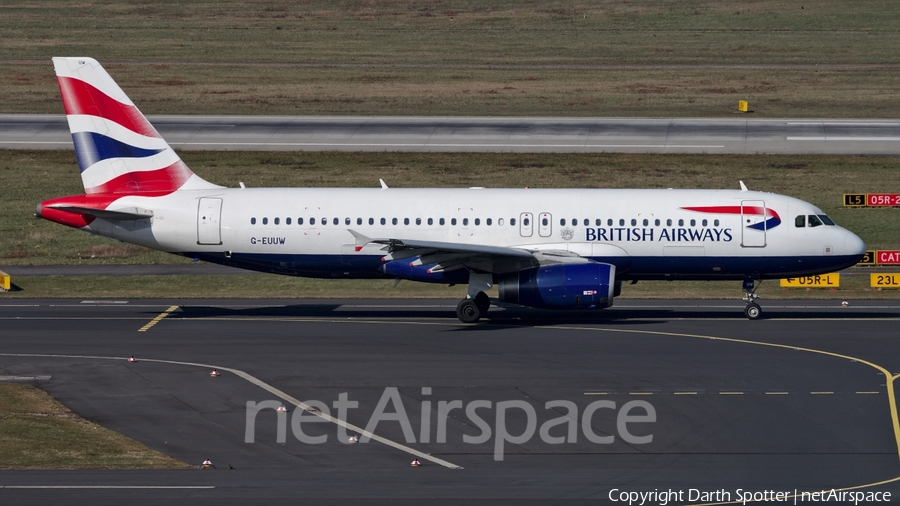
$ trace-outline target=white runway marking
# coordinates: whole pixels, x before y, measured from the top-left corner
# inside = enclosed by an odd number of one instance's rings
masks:
[[[212,489],[217,488],[214,486],[153,486],[131,485],[118,486],[106,485],[0,485],[0,489],[152,489],[167,490],[190,489]]]
[[[791,141],[815,141],[838,142],[895,142],[900,141],[900,137],[856,137],[834,136],[812,136],[810,137],[787,137],[786,140]]]
[[[319,417],[346,428],[368,438],[402,451],[421,459],[429,461],[450,469],[463,469],[463,467],[425,453],[375,434],[343,420],[327,415],[307,404],[243,371],[227,367],[207,364],[144,358],[139,358],[139,361],[198,367],[210,370],[214,369],[232,373],[290,403],[312,415]],[[127,357],[93,356],[63,355],[49,354],[18,354],[0,353],[0,356],[23,357],[70,358],[126,361]]]

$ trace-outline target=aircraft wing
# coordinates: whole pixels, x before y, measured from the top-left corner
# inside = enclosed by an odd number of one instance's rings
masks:
[[[384,244],[385,261],[409,259],[412,266],[424,266],[436,264],[428,270],[432,272],[446,272],[466,267],[480,272],[500,273],[513,272],[539,266],[541,262],[534,252],[523,249],[496,246],[430,241],[410,240],[398,238],[369,238],[352,230],[348,230],[355,236],[357,250],[368,244]]]

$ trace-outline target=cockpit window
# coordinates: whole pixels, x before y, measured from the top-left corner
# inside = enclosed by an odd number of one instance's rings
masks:
[[[818,216],[822,221],[825,225],[831,226],[835,226],[836,224],[826,215],[818,215]]]
[[[804,215],[798,215],[795,219],[795,227],[800,228],[804,228],[806,223],[806,216]]]
[[[817,215],[809,215],[808,217],[808,221],[809,227],[816,227],[824,224],[822,222]]]

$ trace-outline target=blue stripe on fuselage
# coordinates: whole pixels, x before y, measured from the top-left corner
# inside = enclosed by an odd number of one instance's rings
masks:
[[[762,279],[774,279],[818,274],[840,270],[855,265],[862,256],[856,255],[841,256],[765,257],[594,257],[594,261],[613,264],[617,266],[617,278],[625,280],[639,279],[646,280],[742,280],[749,276]],[[363,279],[394,278],[381,272],[381,256],[364,256],[354,255],[345,261],[341,255],[247,254],[234,252],[229,259],[222,253],[183,252],[182,255],[210,262],[256,271],[315,278]],[[434,277],[434,283],[468,283],[468,270],[462,269]]]

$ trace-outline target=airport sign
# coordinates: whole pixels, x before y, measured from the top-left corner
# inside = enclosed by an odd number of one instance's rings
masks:
[[[900,264],[900,250],[877,250],[876,253],[876,264]]]
[[[876,273],[870,273],[870,286],[873,288],[900,288],[900,273],[884,273],[880,274]]]
[[[874,193],[872,194],[843,194],[843,205],[846,207],[900,207],[900,194],[886,193]]]
[[[787,288],[837,288],[840,284],[840,273],[830,273],[828,274],[780,279],[780,286]]]

